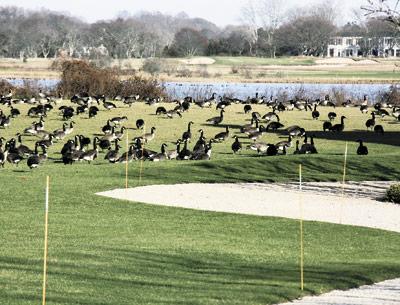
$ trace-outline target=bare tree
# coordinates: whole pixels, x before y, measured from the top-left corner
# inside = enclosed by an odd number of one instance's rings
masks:
[[[368,5],[362,6],[362,8],[365,12],[365,15],[374,18],[380,19],[389,22],[393,24],[400,30],[400,12],[398,9],[398,7],[400,0],[395,0],[391,1],[385,0],[367,0]]]

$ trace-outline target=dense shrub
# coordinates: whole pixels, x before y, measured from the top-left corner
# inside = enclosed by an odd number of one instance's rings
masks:
[[[156,96],[165,95],[163,89],[155,79],[146,79],[138,76],[134,76],[126,80],[120,80],[121,71],[116,68],[99,68],[85,61],[73,60],[75,61],[67,61],[62,64],[62,73],[61,80],[57,89],[65,96],[73,96],[74,94],[86,92],[90,95],[96,95],[103,94],[109,97],[113,97],[117,95],[134,95],[136,94],[150,96]]]
[[[382,100],[388,103],[390,103],[397,106],[400,106],[400,87],[397,85],[392,85],[389,90],[389,91],[384,93],[382,97]]]
[[[391,202],[398,203],[400,204],[400,184],[395,184],[390,186],[386,193],[386,200],[387,200]]]
[[[9,90],[12,90],[14,99],[15,98],[25,98],[38,97],[39,87],[36,81],[32,80],[24,80],[22,85],[20,86],[14,86],[5,80],[0,80],[0,96],[8,94]]]

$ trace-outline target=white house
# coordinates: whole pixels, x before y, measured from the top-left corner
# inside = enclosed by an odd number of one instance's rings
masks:
[[[400,57],[400,40],[390,37],[376,38],[378,39],[359,37],[347,37],[337,36],[330,39],[327,49],[326,57],[357,57],[361,56],[365,53],[370,56],[389,57]]]

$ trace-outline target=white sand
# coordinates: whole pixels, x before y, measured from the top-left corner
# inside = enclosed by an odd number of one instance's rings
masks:
[[[98,193],[99,195],[138,202],[211,211],[247,214],[254,215],[283,217],[297,219],[301,217],[306,220],[311,220],[376,228],[400,232],[400,206],[375,200],[372,195],[378,192],[379,187],[371,187],[366,184],[352,186],[348,186],[342,199],[341,195],[341,188],[339,184],[331,183],[310,183],[304,185],[304,190],[301,194],[295,185],[271,184],[197,184],[155,185],[127,189],[119,189]]]
[[[166,185],[155,185],[126,189],[119,189],[98,193],[99,195],[126,200],[145,203],[211,211],[236,213],[267,216],[276,216],[297,219],[301,217],[306,220],[313,220],[334,223],[368,227],[400,232],[400,206],[376,200],[382,197],[386,188],[391,183],[383,182],[348,183],[344,190],[339,183],[303,183],[303,192],[299,192],[297,184],[192,184]],[[296,304],[301,305],[400,305],[400,278],[345,291],[334,291],[318,296],[313,296],[280,305]]]

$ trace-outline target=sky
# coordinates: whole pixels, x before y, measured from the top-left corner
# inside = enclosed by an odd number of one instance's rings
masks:
[[[246,4],[248,0],[144,0],[114,0],[110,1],[92,0],[0,0],[0,6],[11,5],[31,9],[37,9],[44,8],[56,11],[67,12],[88,22],[94,22],[98,20],[110,19],[116,16],[119,12],[126,11],[133,15],[142,11],[159,12],[175,15],[183,11],[187,13],[190,17],[199,17],[204,18],[220,26],[224,26],[228,24],[240,24],[241,8]],[[340,6],[343,11],[343,22],[345,22],[353,16],[351,12],[351,8],[358,8],[368,0],[340,0]],[[289,8],[295,7],[300,5],[309,5],[313,3],[317,3],[323,0],[280,0]]]

